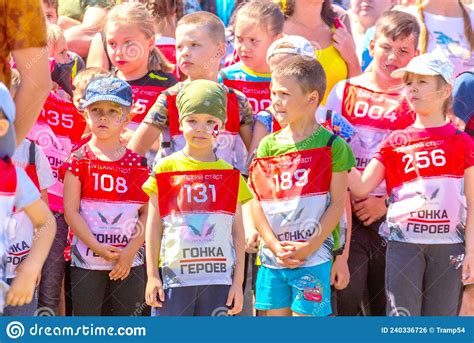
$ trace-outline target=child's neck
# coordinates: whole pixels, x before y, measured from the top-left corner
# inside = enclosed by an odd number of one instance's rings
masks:
[[[127,73],[126,74],[119,70],[117,70],[116,76],[120,79],[127,81],[130,81],[137,80],[143,77],[149,73],[148,68],[146,64],[145,67],[140,68],[134,71]]]
[[[303,140],[312,135],[319,126],[316,120],[314,115],[315,111],[309,112],[303,116],[302,116],[300,120],[290,123],[283,129],[283,133],[286,131],[287,136],[292,138],[293,142],[298,142]]]
[[[256,73],[263,74],[270,74],[271,72],[270,68],[267,63],[265,63],[262,65],[256,68],[252,68],[246,65],[242,62],[243,67],[244,66],[251,71]]]
[[[402,79],[391,78],[381,77],[378,73],[374,72],[370,72],[367,76],[370,82],[371,82],[372,88],[375,91],[385,92],[392,91],[390,92],[397,91],[401,91],[403,84]]]
[[[175,38],[176,24],[176,17],[174,16],[170,16],[162,19],[158,21],[155,25],[155,30],[157,38],[162,37],[168,37]]]
[[[201,162],[213,162],[217,161],[217,157],[212,148],[210,149],[196,149],[186,144],[182,151],[181,151],[185,157]]]
[[[121,159],[125,153],[126,148],[122,145],[119,138],[115,137],[108,139],[100,139],[96,136],[92,135],[91,139],[89,142],[89,146],[94,153],[99,159],[107,161],[116,161]]]
[[[445,117],[441,109],[437,111],[431,112],[431,113],[427,115],[423,115],[417,114],[416,119],[414,125],[414,127],[421,128],[433,128],[440,127],[446,125],[447,122]]]
[[[217,70],[208,70],[206,74],[196,75],[188,75],[188,81],[201,80],[201,79],[206,80],[217,82],[218,82],[218,77],[219,71]]]

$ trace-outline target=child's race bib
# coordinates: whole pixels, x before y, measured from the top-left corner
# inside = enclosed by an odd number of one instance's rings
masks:
[[[156,175],[158,190],[158,200],[163,229],[163,234],[160,255],[164,288],[201,285],[222,284],[231,284],[233,268],[235,263],[235,254],[233,244],[232,227],[237,204],[240,177],[240,173],[236,170],[202,170],[195,171],[160,173]]]
[[[376,152],[378,152],[383,141],[392,130],[405,128],[413,123],[414,117],[406,102],[400,94],[376,92],[363,87],[351,84],[347,81],[344,91],[342,110],[342,114],[356,127],[356,132],[349,142],[356,159],[356,166],[358,170],[363,171],[366,167]],[[370,194],[375,195],[386,195],[385,183],[382,183]],[[410,116],[411,120],[407,120],[407,116]]]
[[[330,198],[330,186],[332,174],[331,164],[332,166],[331,147],[325,147],[299,151],[271,157],[257,158],[253,161],[250,170],[250,184],[253,191],[259,200],[266,217],[278,241],[290,241],[305,242],[313,236],[321,233],[321,227],[319,221],[329,204]],[[319,249],[309,257],[303,266],[312,266],[326,262],[332,259],[332,249],[335,242],[331,234]],[[261,264],[273,268],[283,268],[277,264],[275,257],[269,248],[263,243],[260,249]]]
[[[461,135],[448,135],[446,136],[435,136],[423,139],[416,139],[410,138],[405,145],[392,145],[382,148],[382,154],[386,165],[390,166],[390,171],[386,173],[387,187],[389,191],[391,202],[387,215],[387,221],[390,231],[390,240],[422,244],[448,244],[464,242],[464,228],[466,220],[466,203],[464,195],[464,154],[460,149],[463,145]]]

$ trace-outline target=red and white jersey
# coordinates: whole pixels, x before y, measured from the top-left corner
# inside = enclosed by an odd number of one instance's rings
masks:
[[[240,116],[239,105],[236,93],[229,89],[227,96],[227,119],[224,131],[219,133],[214,142],[214,150],[218,158],[224,160],[239,170],[243,170],[247,155],[246,149],[236,156],[236,146],[240,143],[241,139],[239,134],[240,128]],[[162,146],[161,157],[165,157],[170,155],[175,152],[182,150],[186,144],[185,139],[179,127],[179,115],[176,103],[176,95],[167,95],[169,131],[163,134],[170,142],[169,147]]]
[[[270,94],[270,82],[258,81],[252,81],[236,80],[224,79],[223,82],[226,86],[240,91],[245,94],[254,111],[254,115],[265,109],[271,105]]]
[[[466,202],[464,192],[464,170],[474,165],[474,146],[470,138],[464,133],[457,132],[451,123],[439,128],[419,129],[411,127],[403,131],[396,131],[391,134],[384,143],[377,157],[386,167],[386,175],[387,189],[391,202],[387,215],[387,221],[390,231],[390,240],[421,244],[443,244],[460,243],[464,241],[464,228],[466,220]]]
[[[82,135],[86,127],[86,123],[83,117],[72,102],[66,101],[58,97],[54,93],[50,93],[41,112],[36,124],[27,137],[41,147],[48,159],[57,182],[48,189],[49,203],[51,210],[58,212],[63,212],[63,185],[58,179],[58,170],[62,163],[73,151],[79,147]]]
[[[331,146],[291,152],[281,155],[254,159],[251,165],[249,183],[260,203],[267,219],[278,241],[306,241],[321,229],[319,221],[329,204],[330,200],[330,186],[332,175],[332,168],[321,169],[320,165],[327,166],[332,166]],[[303,266],[305,267],[317,265],[332,260],[332,249],[335,242],[331,234],[321,247],[309,257]],[[263,242],[259,253],[262,265],[272,268],[283,268],[277,264],[275,256]]]
[[[173,172],[160,173],[156,174],[160,215],[163,226],[163,234],[161,246],[162,275],[165,288],[217,284],[232,285],[232,274],[235,262],[235,253],[233,245],[232,229],[237,203],[237,196],[239,187],[240,173],[234,169],[228,170],[208,170]]]
[[[173,85],[177,82],[173,75],[159,71],[150,71],[149,73],[140,79],[127,81],[131,86],[133,94],[133,106],[131,112],[131,120],[127,127],[134,131],[135,131],[157,99],[160,93]]]
[[[413,123],[416,115],[410,108],[406,100],[401,94],[397,93],[376,92],[359,85],[352,84],[347,80],[344,90],[342,104],[342,115],[355,127],[356,132],[349,142],[356,159],[356,166],[358,170],[363,171],[373,157],[379,150],[382,143],[389,133],[397,129],[404,129]],[[383,195],[386,193],[385,184],[382,183],[370,194],[375,195]]]
[[[149,199],[141,188],[148,176],[148,168],[145,160],[137,154],[127,149],[124,155],[120,160],[111,162],[99,160],[90,149],[88,145],[84,145],[67,159],[60,170],[60,176],[62,180],[67,170],[72,173],[81,181],[81,190],[80,213],[95,237],[100,243],[121,248],[126,247],[132,237],[136,236],[136,230],[144,230],[144,227],[136,227],[138,222],[139,210]],[[71,265],[86,269],[99,270],[112,270],[115,262],[110,262],[97,255],[85,244],[74,235],[71,247]],[[132,266],[137,266],[144,263],[143,248],[137,252]]]

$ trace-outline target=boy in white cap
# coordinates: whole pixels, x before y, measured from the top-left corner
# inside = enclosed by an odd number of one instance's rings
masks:
[[[454,66],[449,61],[432,53],[414,57],[406,67],[393,71],[392,77],[403,78],[405,95],[416,116],[414,124],[406,129],[395,131],[386,138],[379,151],[369,163],[362,176],[355,169],[350,175],[349,186],[354,195],[361,197],[366,195],[385,179],[389,196],[387,218],[389,233],[387,250],[386,287],[388,298],[387,315],[438,316],[453,316],[458,314],[462,284],[472,283],[474,279],[473,203],[474,199],[474,144],[468,135],[457,130],[451,123],[447,123],[446,116],[450,105]]]
[[[15,117],[15,107],[9,91],[4,85],[0,83],[0,174],[2,178],[0,185],[0,257],[5,261],[4,257],[9,247],[10,237],[14,236],[16,231],[15,222],[11,220],[13,208],[24,210],[36,229],[35,237],[28,256],[22,263],[8,292],[8,286],[5,281],[5,265],[3,261],[0,265],[0,313],[3,313],[4,305],[18,306],[30,303],[33,297],[35,287],[40,277],[42,267],[47,256],[55,234],[56,227],[54,218],[47,205],[40,198],[40,194],[33,183],[22,169],[14,166],[10,159],[15,149],[16,143],[14,123]]]

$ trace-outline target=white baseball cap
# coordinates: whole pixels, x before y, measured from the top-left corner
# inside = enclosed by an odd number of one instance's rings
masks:
[[[293,35],[287,35],[273,42],[268,49],[266,58],[267,64],[271,57],[277,54],[292,54],[313,59],[316,59],[314,48],[308,40],[301,36]],[[288,47],[278,48],[276,47],[285,43],[294,46],[292,47]]]
[[[410,61],[406,67],[398,69],[392,72],[391,75],[394,78],[402,78],[408,72],[421,75],[428,75],[433,76],[440,75],[451,85],[454,81],[454,66],[448,59],[441,55],[434,53],[426,53],[415,57]]]

